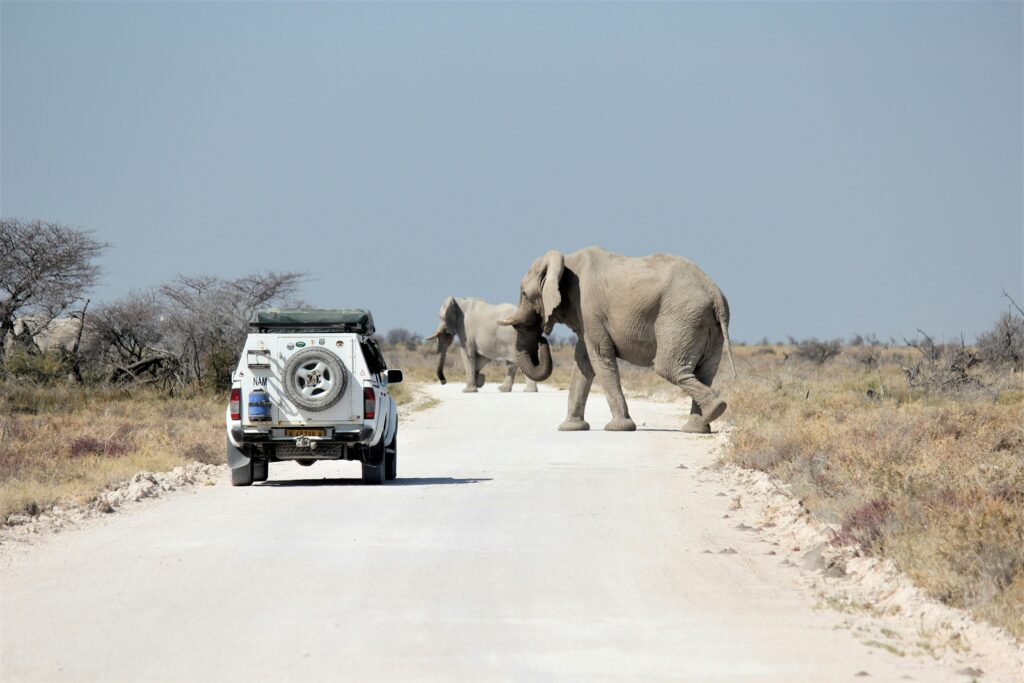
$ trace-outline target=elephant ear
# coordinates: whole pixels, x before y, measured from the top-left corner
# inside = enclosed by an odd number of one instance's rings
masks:
[[[541,295],[544,311],[544,317],[545,325],[550,326],[553,312],[561,302],[560,282],[564,267],[564,257],[561,252],[552,250],[545,255],[544,266],[541,276]]]
[[[440,316],[448,333],[452,335],[456,335],[458,330],[458,319],[461,314],[461,309],[453,296],[449,296],[443,303],[440,312]]]

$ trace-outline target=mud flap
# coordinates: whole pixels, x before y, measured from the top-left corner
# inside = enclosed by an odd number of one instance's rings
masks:
[[[250,484],[252,481],[252,460],[248,456],[244,450],[233,445],[229,438],[226,443],[228,465],[231,470],[231,477],[233,485],[246,485],[246,479]]]

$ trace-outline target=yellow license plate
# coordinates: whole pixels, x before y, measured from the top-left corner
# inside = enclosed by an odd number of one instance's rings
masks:
[[[307,437],[325,437],[325,429],[286,429],[286,435],[292,437],[298,437],[302,436]]]

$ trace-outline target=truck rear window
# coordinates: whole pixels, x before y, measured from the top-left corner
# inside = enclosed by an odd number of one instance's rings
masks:
[[[377,344],[371,340],[367,341],[363,340],[360,344],[364,359],[370,372],[374,374],[379,374],[384,372],[387,368],[386,363]]]

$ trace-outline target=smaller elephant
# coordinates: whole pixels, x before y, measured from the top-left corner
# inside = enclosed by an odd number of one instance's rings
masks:
[[[498,326],[498,321],[512,315],[517,308],[511,304],[491,304],[480,299],[448,296],[443,302],[439,314],[441,321],[435,333],[427,340],[437,339],[437,350],[439,357],[437,368],[437,378],[443,384],[447,382],[444,372],[447,352],[455,337],[459,338],[466,375],[466,386],[463,391],[469,393],[475,392],[484,385],[485,377],[480,370],[490,361],[504,362],[506,369],[505,381],[499,386],[499,391],[507,392],[511,391],[518,368],[515,358],[516,332],[510,328]],[[537,386],[535,381],[528,378],[524,392],[537,392]]]
[[[8,353],[19,342],[42,353],[58,352],[71,352],[79,342],[79,332],[82,326],[82,319],[78,317],[67,317],[51,318],[36,315],[17,318],[4,340],[3,349]]]

